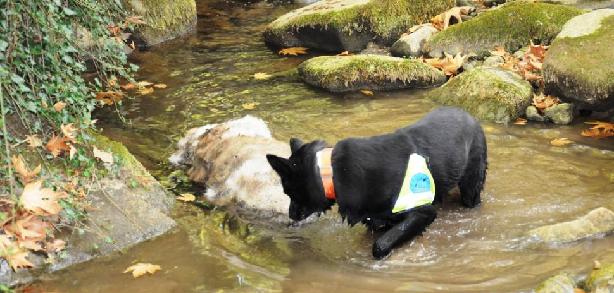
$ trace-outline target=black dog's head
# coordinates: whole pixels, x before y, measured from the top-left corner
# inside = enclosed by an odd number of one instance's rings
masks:
[[[304,219],[313,213],[326,211],[333,205],[332,201],[327,199],[324,194],[324,190],[316,160],[316,153],[325,147],[325,141],[314,141],[306,144],[295,138],[290,139],[290,145],[292,153],[289,159],[282,158],[268,153],[267,160],[280,177],[284,192],[290,197],[291,201],[289,209],[289,215],[292,220],[299,221]]]

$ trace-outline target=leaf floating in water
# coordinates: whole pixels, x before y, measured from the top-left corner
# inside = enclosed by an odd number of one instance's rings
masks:
[[[279,55],[288,56],[288,55],[295,56],[307,54],[307,52],[308,48],[302,47],[289,47],[291,48],[286,48],[279,51],[278,53]]]
[[[271,75],[262,72],[258,72],[253,75],[253,78],[257,80],[267,80],[271,78]]]
[[[122,100],[123,98],[123,93],[115,91],[108,91],[104,92],[98,92],[96,95],[96,99],[100,101],[105,105],[112,105],[117,102]]]
[[[144,88],[139,88],[137,91],[138,94],[142,95],[146,95],[150,94],[154,92],[154,88],[152,87],[142,87]]]
[[[574,142],[570,140],[567,138],[558,138],[551,141],[550,142],[551,145],[560,147],[563,146],[574,143]]]
[[[163,89],[167,88],[167,85],[163,83],[157,83],[159,84],[154,84],[153,87],[157,89]]]
[[[132,272],[133,278],[137,278],[146,274],[153,274],[161,269],[162,268],[158,265],[154,265],[150,263],[138,263],[136,264],[131,266],[126,269],[123,273],[124,273]]]
[[[152,82],[146,81],[141,81],[137,82],[136,86],[140,88],[152,86],[153,84]]]
[[[251,110],[255,109],[255,107],[260,103],[256,102],[251,102],[253,103],[248,103],[242,104],[242,108],[246,110]]]
[[[369,96],[373,96],[374,94],[374,92],[370,90],[364,89],[359,91],[364,95]]]
[[[175,199],[186,202],[190,202],[195,201],[196,197],[192,194],[188,193],[183,193],[185,194],[182,194]]]
[[[523,118],[519,118],[512,124],[519,125],[525,125],[527,124],[527,120]]]
[[[602,122],[596,121],[592,121],[594,122],[586,122],[584,123],[594,125],[590,128],[582,131],[581,134],[583,136],[596,138],[601,139],[599,138],[614,137],[614,123]]]

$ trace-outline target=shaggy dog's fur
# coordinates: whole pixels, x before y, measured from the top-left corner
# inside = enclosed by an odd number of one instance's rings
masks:
[[[252,116],[247,116],[242,118],[219,124],[213,124],[191,129],[177,144],[177,151],[168,159],[172,165],[190,168],[187,172],[191,180],[207,185],[206,198],[217,205],[226,205],[231,203],[258,213],[262,216],[272,216],[271,213],[287,215],[290,200],[284,194],[278,177],[267,162],[266,153],[274,153],[280,155],[288,155],[290,151],[288,146],[272,138],[271,134],[265,122]]]
[[[365,138],[350,138],[339,141],[332,150],[333,183],[340,214],[351,226],[361,221],[373,230],[386,231],[373,243],[373,257],[380,258],[389,254],[392,248],[419,235],[436,218],[436,210],[433,205],[422,205],[401,213],[391,213],[402,185],[409,157],[413,152],[425,157],[435,183],[435,203],[441,202],[444,196],[458,184],[462,204],[467,207],[474,207],[479,204],[487,169],[487,148],[484,133],[479,123],[467,113],[457,108],[443,107],[433,111],[416,123],[389,134]],[[324,188],[316,161],[316,153],[326,147],[325,141],[304,142],[293,138],[290,143],[292,153],[288,160],[274,155],[267,155],[270,164],[280,176],[284,191],[291,198],[289,216],[296,221],[302,220],[312,214],[327,211],[336,201],[325,197]]]

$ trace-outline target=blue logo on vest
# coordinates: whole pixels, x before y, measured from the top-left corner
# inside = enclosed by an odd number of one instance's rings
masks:
[[[416,193],[429,192],[430,190],[430,179],[428,175],[423,173],[418,173],[413,176],[412,177],[410,181],[410,190],[412,193]]]

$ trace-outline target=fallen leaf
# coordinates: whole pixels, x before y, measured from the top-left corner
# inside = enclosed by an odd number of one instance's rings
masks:
[[[612,137],[614,136],[614,123],[612,123],[595,121],[593,122],[584,122],[587,124],[592,124],[593,126],[587,130],[583,130],[581,133],[582,136],[597,138],[601,138]]]
[[[144,275],[148,273],[153,274],[157,271],[161,270],[161,267],[158,265],[154,265],[150,263],[138,263],[136,264],[131,266],[126,269],[123,273],[133,272],[132,273],[133,277],[136,278]]]
[[[26,184],[30,182],[40,173],[41,169],[41,165],[39,164],[34,170],[30,171],[27,167],[21,155],[17,155],[19,156],[13,156],[12,159],[12,164],[16,171],[19,175],[21,179],[22,183]]]
[[[30,247],[37,247],[39,251],[40,244],[35,244],[31,242],[35,242],[45,240],[47,233],[48,223],[43,221],[39,217],[32,215],[26,216],[28,217],[18,219],[14,223],[4,226],[5,232],[10,235],[16,238],[19,245],[23,247],[30,246],[26,248],[33,249]]]
[[[28,251],[21,248],[6,235],[0,235],[0,257],[5,258],[11,267],[15,270],[22,268],[30,268],[35,266],[29,261],[25,258],[29,255]]]
[[[56,103],[53,106],[53,107],[56,112],[60,112],[64,109],[67,104],[64,102],[61,101]]]
[[[150,94],[154,92],[154,88],[152,87],[142,87],[137,90],[137,93],[141,95],[146,95]]]
[[[135,84],[131,83],[126,83],[128,84],[120,85],[120,87],[121,89],[126,90],[131,90],[136,88],[137,86]]]
[[[255,109],[256,106],[260,104],[257,102],[253,102],[251,103],[246,103],[242,104],[242,108],[246,110],[251,110]]]
[[[66,138],[72,142],[75,142],[76,136],[77,128],[74,127],[73,123],[68,123],[70,124],[62,124],[60,128],[61,128],[62,132]]]
[[[531,42],[530,46],[529,44],[529,49],[526,54],[528,54],[532,55],[536,57],[540,60],[543,60],[547,51],[548,47],[549,46],[539,45],[535,45]]]
[[[135,25],[141,24],[145,24],[146,22],[144,21],[142,16],[134,15],[133,15],[126,18],[125,23],[130,24],[137,24]]]
[[[113,77],[111,78],[107,81],[107,83],[108,87],[112,88],[116,86],[117,84],[117,78]]]
[[[74,159],[74,158],[77,153],[77,149],[71,144],[69,146],[70,150],[69,151],[69,158],[70,160]]]
[[[26,136],[26,142],[27,142],[29,147],[33,149],[37,147],[43,146],[42,145],[42,141],[36,134],[34,135],[30,135]]]
[[[307,52],[308,48],[302,47],[289,47],[291,48],[286,48],[279,51],[278,54],[280,55],[289,56],[287,55],[295,56],[307,54]]]
[[[42,188],[42,181],[37,181],[26,184],[23,190],[20,200],[21,203],[24,208],[36,215],[56,215],[60,212],[62,208],[58,202],[59,199],[64,198],[63,194],[59,192],[56,192],[48,188]]]
[[[344,51],[340,53],[335,56],[351,56],[352,54],[348,51]]]
[[[66,243],[66,242],[60,239],[54,239],[54,241],[52,242],[47,242],[46,245],[46,251],[49,252],[58,252],[64,249],[65,249]]]
[[[545,109],[546,109],[560,103],[559,99],[553,96],[549,95],[543,95],[543,93],[539,94],[534,94],[533,101],[532,105],[533,104],[542,114]]]
[[[458,71],[462,66],[467,56],[464,57],[459,53],[455,56],[450,55],[445,52],[445,57],[441,59],[434,58],[432,59],[424,59],[424,62],[436,68],[440,69],[448,76],[453,76],[459,73]]]
[[[460,7],[454,7],[432,18],[431,18],[430,22],[434,25],[433,26],[440,30],[445,30],[450,26],[450,22],[452,18],[456,19],[456,23],[462,23],[462,15],[468,15],[474,8],[470,6],[462,6]]]
[[[551,145],[560,147],[563,146],[574,143],[573,142],[567,138],[558,138],[551,141],[550,142]]]
[[[96,146],[94,146],[93,151],[94,157],[95,157],[101,160],[103,163],[108,164],[113,164],[114,162],[113,155],[112,153],[99,150]]]
[[[163,89],[167,88],[167,85],[163,83],[157,83],[159,84],[154,84],[153,87],[157,89]]]
[[[362,89],[364,90],[360,90],[361,93],[367,96],[373,96],[374,94],[374,92],[370,90]]]
[[[193,194],[185,193],[175,198],[178,200],[186,202],[190,202],[195,201],[196,198],[195,197]]]
[[[96,95],[96,99],[100,101],[105,105],[112,105],[122,100],[124,96],[123,93],[115,91],[107,91],[105,92],[98,92]]]
[[[527,124],[527,120],[523,118],[519,118],[512,124],[519,125],[525,125]]]
[[[140,88],[152,86],[153,84],[152,82],[146,81],[141,81],[137,82],[136,86]]]
[[[70,148],[67,143],[68,139],[65,137],[60,137],[53,135],[46,145],[46,149],[55,157],[58,157],[62,152],[66,151],[70,151]]]
[[[262,72],[258,72],[253,75],[253,78],[257,80],[266,80],[272,77],[271,76],[271,75]]]
[[[500,46],[496,46],[495,49],[496,50],[490,51],[491,55],[503,57],[509,54],[506,52],[504,47]]]

